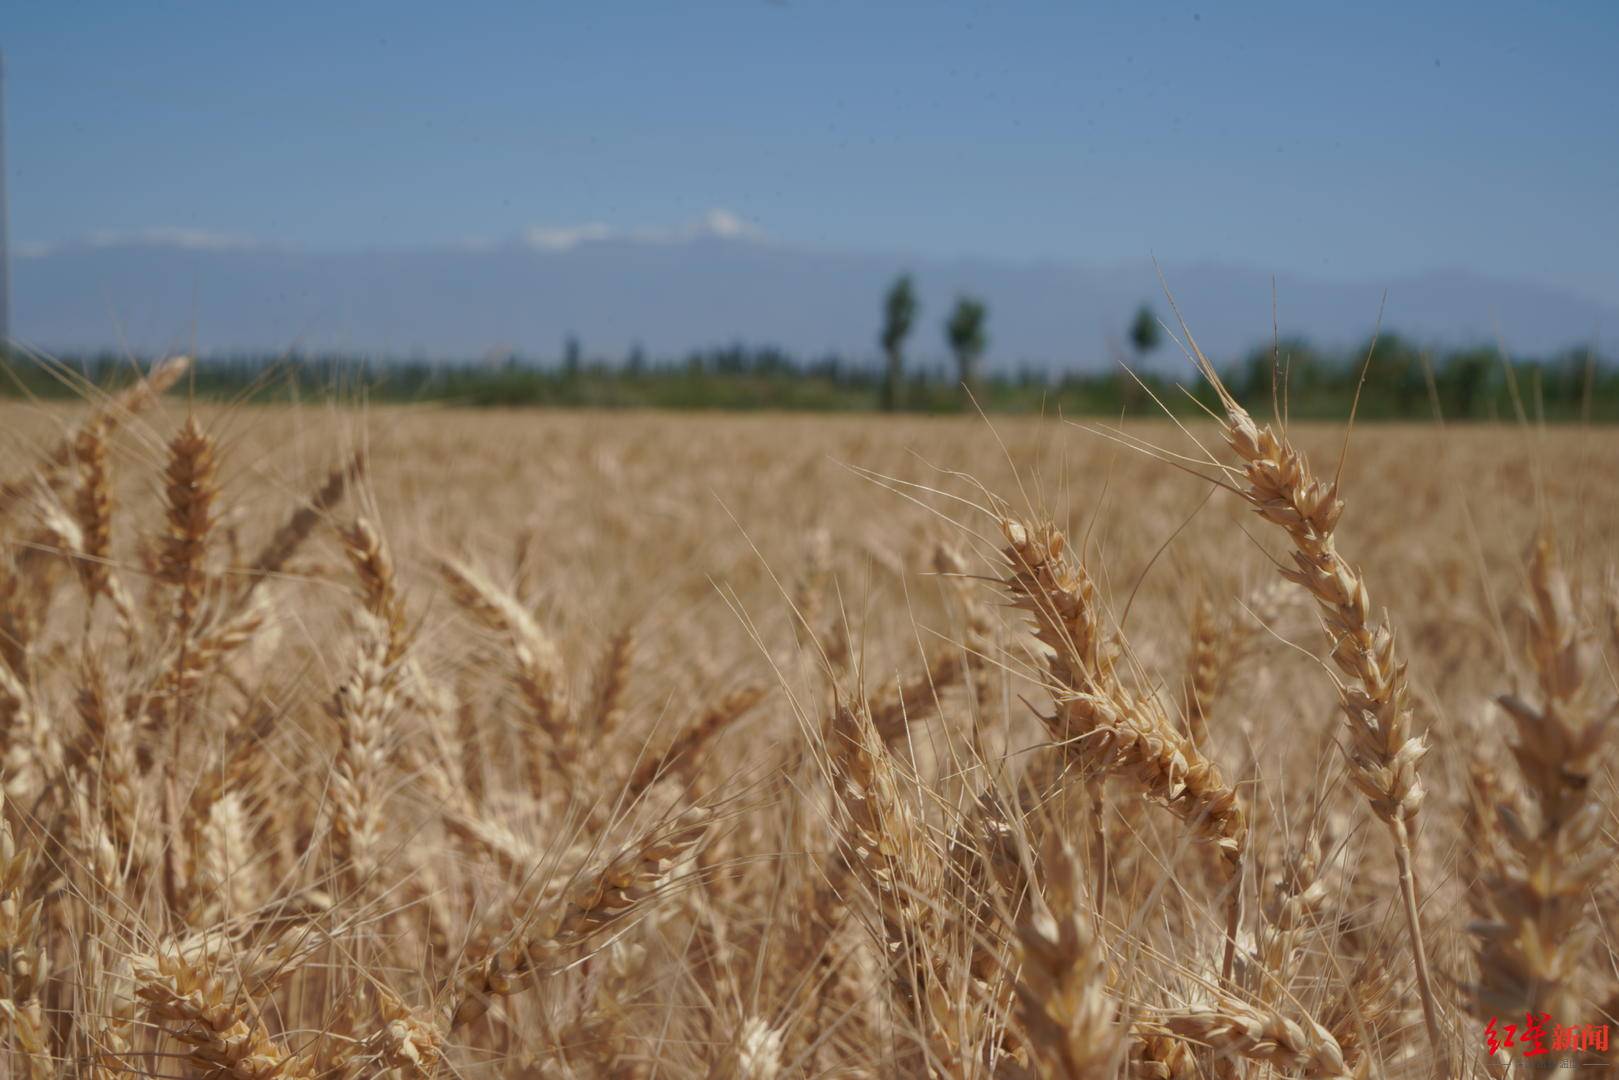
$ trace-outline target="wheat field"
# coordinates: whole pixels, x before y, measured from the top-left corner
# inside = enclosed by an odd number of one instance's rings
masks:
[[[188,406],[180,361],[75,408],[0,407],[0,731],[4,731],[0,1000],[8,1075],[275,1077],[1404,1077],[1504,1075],[1547,1061],[1604,1067],[1619,991],[1611,741],[1619,660],[1619,438],[1592,428],[1294,425],[1240,410],[1200,423],[522,412],[413,408]]]

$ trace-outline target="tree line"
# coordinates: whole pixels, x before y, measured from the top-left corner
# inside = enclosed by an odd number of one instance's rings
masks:
[[[938,325],[952,364],[907,363],[906,348],[920,322],[921,309],[911,277],[901,274],[885,292],[880,309],[880,365],[835,354],[803,358],[780,348],[736,343],[654,359],[638,344],[620,358],[592,355],[572,336],[555,362],[513,355],[480,362],[389,360],[343,355],[221,356],[200,358],[191,378],[191,392],[200,398],[269,401],[328,395],[380,402],[438,402],[483,406],[556,406],[866,410],[942,413],[971,410],[1119,415],[1190,415],[1215,402],[1201,381],[1148,362],[1162,344],[1161,324],[1150,305],[1142,304],[1124,334],[1132,354],[1105,369],[1065,370],[1027,363],[987,374],[982,368],[990,333],[990,308],[978,297],[959,295]],[[1396,333],[1385,332],[1351,349],[1327,350],[1298,337],[1268,343],[1218,365],[1229,388],[1256,411],[1283,407],[1291,417],[1337,419],[1347,415],[1358,394],[1357,416],[1370,419],[1508,420],[1518,416],[1619,421],[1619,367],[1582,347],[1547,356],[1505,356],[1492,346],[1428,349]],[[13,351],[0,374],[0,395],[57,399],[134,377],[131,358],[110,353],[42,359]]]

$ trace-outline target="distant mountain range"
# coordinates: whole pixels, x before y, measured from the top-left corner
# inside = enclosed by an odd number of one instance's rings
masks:
[[[875,357],[881,294],[898,270],[913,271],[924,310],[910,352],[924,363],[946,358],[940,326],[954,295],[969,291],[989,302],[990,365],[1096,369],[1123,352],[1124,328],[1142,301],[1169,315],[1150,261],[1111,264],[921,258],[799,249],[760,239],[718,211],[705,225],[673,235],[621,235],[599,227],[545,231],[502,245],[336,252],[284,250],[213,235],[173,231],[97,238],[23,253],[14,259],[14,332],[19,341],[48,351],[73,352],[109,347],[147,353],[178,347],[207,354],[290,350],[423,358],[558,357],[568,334],[577,336],[587,357],[621,358],[637,342],[654,358],[736,341],[778,345],[807,358],[834,352],[856,359]],[[1386,290],[1383,325],[1425,342],[1449,345],[1490,340],[1497,325],[1514,352],[1539,352],[1589,342],[1594,334],[1619,329],[1619,305],[1533,282],[1440,271],[1376,281],[1337,281],[1278,273],[1275,284],[1281,330],[1334,346],[1360,341],[1373,329]],[[1251,266],[1164,265],[1164,274],[1202,347],[1218,359],[1231,358],[1272,337],[1272,278]],[[1174,362],[1173,344],[1166,344],[1160,359]]]

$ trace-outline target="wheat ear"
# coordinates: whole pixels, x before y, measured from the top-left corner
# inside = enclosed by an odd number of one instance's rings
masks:
[[[190,357],[170,358],[158,364],[137,383],[121,392],[94,412],[85,422],[84,427],[96,426],[106,436],[112,435],[125,418],[138,414],[174,385],[191,367]],[[77,432],[62,438],[47,455],[24,475],[0,485],[0,519],[5,518],[16,505],[28,497],[42,481],[50,485],[73,459],[78,436]]]
[[[1178,815],[1199,838],[1217,847],[1228,870],[1227,923],[1221,979],[1228,979],[1234,959],[1236,926],[1240,913],[1240,885],[1248,832],[1245,813],[1215,764],[1173,726],[1154,694],[1131,691],[1117,676],[1115,657],[1126,648],[1122,636],[1105,630],[1092,581],[1082,565],[1070,556],[1064,535],[1048,523],[1037,526],[1006,518],[1002,523],[1009,569],[1003,583],[1016,605],[1034,615],[1037,639],[1048,648],[1047,668],[1054,684],[1057,710],[1046,722],[1053,736],[1082,767],[1092,772],[1122,774],[1135,781],[1145,795]]]
[[[276,531],[250,565],[248,591],[254,589],[262,580],[280,571],[313,531],[323,515],[335,507],[350,487],[364,475],[367,459],[362,451],[356,451],[346,462],[331,469],[321,488],[304,504],[298,507]]]
[[[214,503],[218,493],[216,451],[213,438],[204,430],[192,414],[169,444],[169,458],[165,473],[167,526],[160,566],[162,579],[177,590],[175,617],[177,634],[184,638],[194,625],[203,592],[207,546],[215,525]]]
[[[0,974],[0,1008],[11,1030],[27,1077],[43,1079],[57,1074],[51,1062],[40,991],[47,978],[47,957],[40,943],[42,899],[30,899],[29,893],[34,883],[35,851],[16,842],[6,814],[4,799],[0,797],[0,949],[7,960]]]
[[[1207,754],[1211,749],[1207,717],[1220,687],[1222,666],[1219,645],[1219,634],[1206,597],[1200,592],[1195,596],[1191,619],[1189,657],[1184,706],[1189,736],[1196,747]]]
[[[564,897],[550,903],[544,910],[522,919],[506,941],[472,968],[463,994],[451,1014],[451,1028],[460,1027],[484,1015],[495,997],[511,996],[521,990],[524,979],[537,972],[545,972],[564,959],[568,952],[585,944],[598,935],[623,923],[652,898],[672,863],[692,850],[708,831],[712,814],[707,808],[691,807],[672,821],[652,831],[596,871],[577,881]]]
[[[399,1078],[428,1078],[434,1075],[442,1056],[443,1032],[435,1019],[421,1011],[411,1009],[393,994],[384,990],[379,992],[375,1025],[369,1034],[343,1054],[339,1076],[356,1078],[388,1075]]]
[[[606,737],[615,731],[623,717],[625,696],[634,659],[635,633],[633,625],[626,625],[615,631],[608,641],[600,662],[592,688],[590,712],[587,721],[596,737]]]
[[[910,727],[926,719],[937,710],[941,692],[962,681],[967,669],[966,658],[959,648],[945,648],[936,653],[925,669],[908,680],[889,685],[869,702],[870,717],[882,740],[891,745],[903,739]]]
[[[698,752],[723,731],[756,706],[767,695],[763,686],[746,686],[727,693],[680,732],[661,753],[647,756],[641,761],[625,787],[624,801],[633,801],[656,781],[667,776],[690,771],[696,763]]]
[[[162,949],[153,955],[137,957],[132,963],[137,995],[152,1018],[162,1024],[177,1039],[191,1047],[190,1061],[207,1075],[235,1080],[266,1080],[277,1077],[313,1078],[313,1072],[279,1045],[253,1013],[240,991],[232,989],[207,967],[197,965],[178,949]]]
[[[863,708],[838,705],[826,732],[826,750],[844,822],[840,837],[841,861],[867,884],[880,918],[881,953],[888,968],[890,988],[927,1031],[926,1003],[915,1000],[914,988],[921,982],[931,982],[930,953],[939,920],[930,900],[942,888],[946,867],[914,802],[902,788],[902,779],[891,754]]]
[[[548,789],[547,774],[553,768],[565,779],[571,778],[579,751],[577,733],[571,722],[563,658],[555,644],[514,597],[467,564],[455,559],[444,559],[439,567],[457,605],[490,629],[506,635],[515,661],[515,682],[527,708],[526,717],[532,730],[525,742],[530,789],[537,799]]]
[[[393,561],[376,528],[368,519],[361,517],[340,533],[345,552],[353,567],[360,584],[365,608],[382,623],[386,630],[388,644],[384,666],[391,668],[403,658],[412,638],[404,604],[397,586]]]
[[[1246,1058],[1297,1072],[1314,1080],[1352,1080],[1341,1050],[1331,1033],[1314,1021],[1298,1023],[1269,1008],[1246,1004],[1227,997],[1208,1007],[1165,1014],[1157,1018],[1162,1027],[1183,1038],[1202,1044],[1217,1053]]]
[[[1218,394],[1227,416],[1223,428],[1226,441],[1241,460],[1246,485],[1239,493],[1261,517],[1282,529],[1293,543],[1293,567],[1281,569],[1284,576],[1305,588],[1315,599],[1332,644],[1331,657],[1348,680],[1337,685],[1347,729],[1350,776],[1391,832],[1424,1018],[1436,1053],[1444,1044],[1422,933],[1412,830],[1425,792],[1417,769],[1428,748],[1423,736],[1415,733],[1406,680],[1406,663],[1397,651],[1394,631],[1387,621],[1375,622],[1365,579],[1336,549],[1335,530],[1344,508],[1335,483],[1317,478],[1303,454],[1268,426],[1260,427],[1224,386],[1210,363],[1198,352],[1197,363]]]
[[[1531,1012],[1563,1016],[1578,1012],[1576,979],[1596,930],[1586,917],[1587,898],[1611,868],[1614,847],[1603,835],[1608,812],[1598,793],[1603,757],[1619,703],[1598,707],[1592,675],[1598,662],[1594,640],[1580,622],[1574,592],[1562,568],[1553,537],[1546,531],[1536,538],[1529,557],[1530,613],[1529,654],[1537,681],[1537,706],[1509,694],[1497,699],[1517,727],[1518,737],[1511,747],[1532,807],[1496,799],[1494,827],[1482,831],[1489,841],[1480,886],[1472,895],[1481,918],[1476,928],[1479,978],[1472,995],[1480,1017]]]
[[[134,617],[130,602],[120,583],[112,574],[112,533],[113,503],[111,474],[106,441],[107,422],[103,420],[86,423],[75,438],[74,453],[79,468],[79,485],[75,492],[73,507],[80,534],[80,547],[77,568],[92,610],[96,599],[104,595],[113,605],[127,640],[132,635]]]
[[[1079,861],[1068,846],[1053,844],[1046,856],[1044,903],[1030,902],[1016,928],[1021,962],[1014,982],[1018,1019],[1026,1036],[1032,1065],[1040,1076],[1057,1080],[1112,1080],[1123,1052],[1125,1030],[1120,1021],[1117,1005],[1108,994],[1108,957],[1096,934],[1091,915],[1083,906],[1084,884]]]
[[[395,701],[385,663],[389,639],[385,629],[368,616],[357,648],[353,673],[336,692],[329,710],[339,729],[340,745],[331,777],[333,850],[351,888],[360,889],[377,869],[376,856],[383,830],[382,784],[387,764],[387,724]]]

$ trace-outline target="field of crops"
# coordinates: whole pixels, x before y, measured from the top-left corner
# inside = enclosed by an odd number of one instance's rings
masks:
[[[295,1077],[1480,1077],[1543,1062],[1603,1063],[1619,1004],[1619,912],[1611,741],[1619,662],[1619,438],[1589,427],[1272,425],[1232,408],[1223,425],[811,416],[186,406],[182,384],[72,407],[9,405],[0,413],[0,688],[5,834],[0,840],[0,1006],[9,1075]]]

